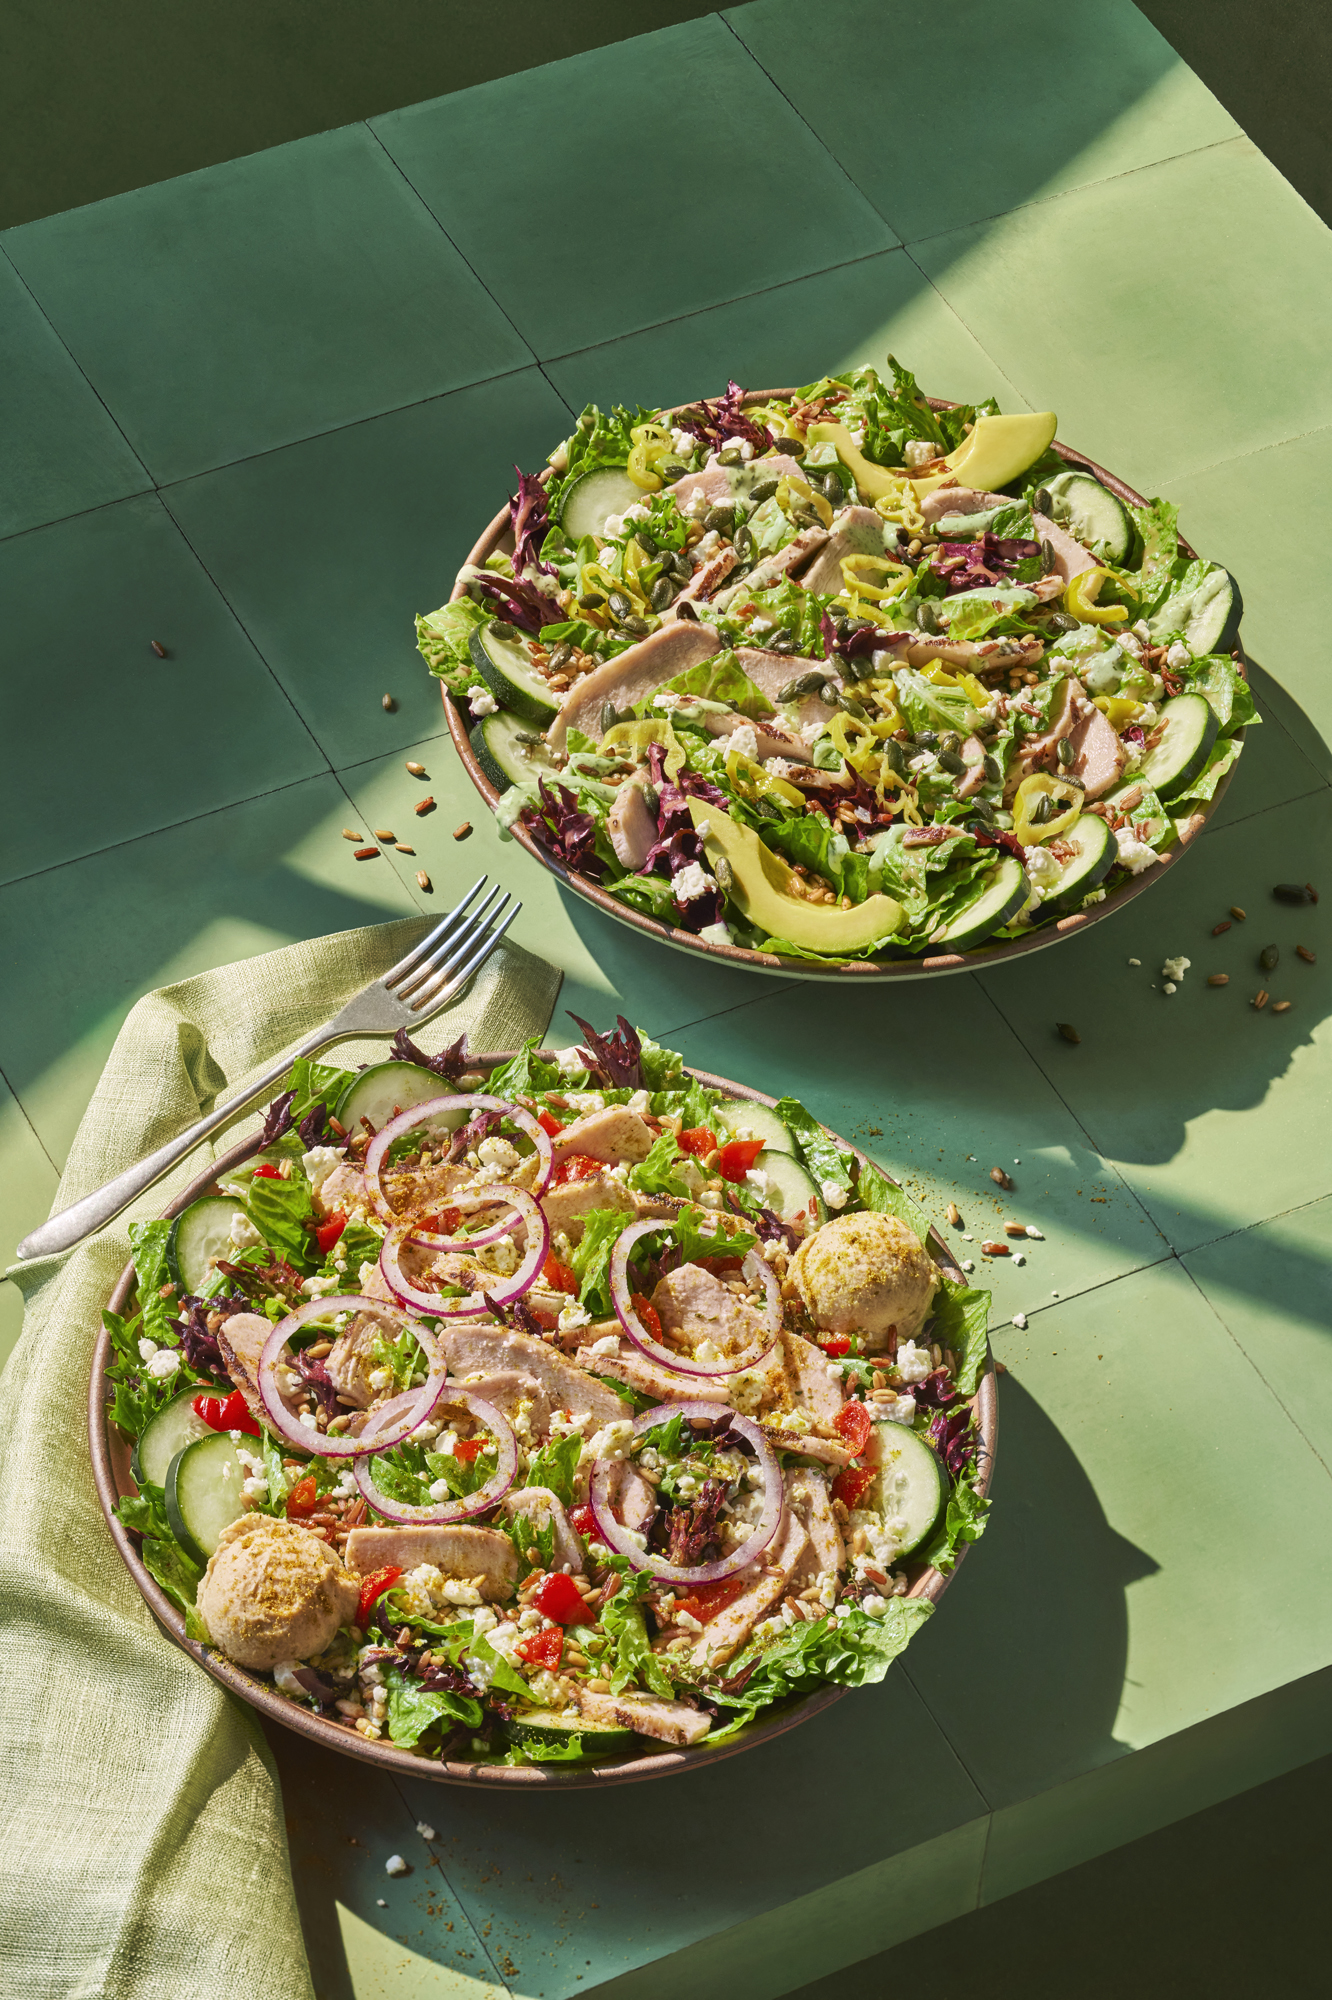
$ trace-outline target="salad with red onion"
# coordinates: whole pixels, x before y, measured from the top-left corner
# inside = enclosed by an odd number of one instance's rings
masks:
[[[877,1683],[932,1608],[919,1585],[982,1533],[987,1507],[975,1396],[987,1361],[987,1299],[934,1261],[925,1217],[900,1187],[829,1134],[793,1097],[771,1105],[724,1094],[625,1021],[562,1051],[524,1050],[486,1074],[460,1044],[430,1057],[400,1035],[389,1061],[356,1071],[298,1061],[247,1162],[174,1219],[132,1225],[138,1308],[105,1317],[113,1348],[109,1415],[134,1442],[135,1493],[117,1509],[193,1637],[350,1732],[448,1762],[572,1762],[729,1741],[773,1706],[826,1686]]]

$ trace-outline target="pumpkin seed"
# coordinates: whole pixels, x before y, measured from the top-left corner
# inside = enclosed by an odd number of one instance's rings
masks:
[[[496,621],[492,628],[494,636],[503,640],[510,640],[516,637],[516,628],[510,623],[506,621]]]
[[[941,768],[952,775],[959,776],[965,774],[967,767],[962,758],[952,751],[942,750],[938,754],[938,760]]]
[[[1279,963],[1280,955],[1278,945],[1270,944],[1260,952],[1258,960],[1261,969],[1269,972],[1275,970]]]
[[[884,746],[883,759],[889,768],[900,778],[906,778],[906,760],[901,744],[891,739]]]
[[[914,740],[914,747],[921,750],[936,751],[939,746],[939,738],[936,732],[929,729],[922,729],[916,733]]]
[[[715,531],[719,533],[728,533],[733,529],[735,518],[735,510],[733,506],[712,506],[704,515],[702,525],[705,531]]]
[[[785,633],[779,633],[778,637],[769,642],[767,650],[783,655],[792,655],[796,649],[795,640]]]
[[[632,612],[632,603],[624,594],[618,591],[611,591],[609,598],[609,607],[614,616],[623,622]]]
[[[1315,900],[1304,885],[1286,883],[1276,885],[1272,892],[1274,899],[1287,904],[1302,904]]]
[[[845,502],[845,490],[841,479],[836,472],[829,472],[821,484],[822,494],[835,509],[839,507]]]
[[[987,782],[994,784],[1000,783],[1002,779],[1002,772],[997,759],[988,754],[983,761],[983,768]]]
[[[1070,614],[1062,612],[1055,612],[1049,621],[1052,629],[1064,633],[1077,630],[1079,621]]]
[[[1055,568],[1055,557],[1052,545],[1048,539],[1042,539],[1040,547],[1040,576],[1046,576],[1052,573]]]
[[[714,876],[720,890],[725,894],[730,894],[734,884],[734,876],[731,864],[724,856],[719,856],[714,865]]]
[[[600,730],[603,738],[615,725],[617,720],[616,706],[613,701],[607,700],[602,703],[600,714]]]
[[[1052,514],[1053,504],[1052,497],[1048,489],[1041,487],[1034,494],[1032,503],[1034,510],[1049,518]]]
[[[785,702],[822,690],[826,681],[826,674],[821,671],[806,671],[783,685],[778,691],[778,700]],[[771,649],[775,650],[775,643]]]
[[[776,494],[780,482],[775,478],[766,478],[758,482],[751,490],[750,498],[757,505],[764,503]]]
[[[686,465],[678,461],[671,461],[661,465],[659,469],[661,478],[667,483],[671,484],[684,477],[689,469]]]
[[[806,448],[805,443],[801,439],[794,437],[781,437],[774,441],[774,449],[784,455],[798,459],[803,459]]]
[[[734,535],[733,544],[737,555],[742,561],[749,562],[753,561],[757,552],[757,546],[752,531],[746,526],[741,526]]]
[[[590,591],[579,597],[578,602],[580,608],[591,610],[599,609],[605,605],[607,600],[604,594],[596,591]]]
[[[652,587],[650,599],[653,610],[659,613],[668,608],[676,594],[676,587],[673,580],[663,575]]]
[[[658,552],[658,545],[655,539],[643,529],[637,529],[634,535],[634,540],[643,551],[650,556],[656,556]]]
[[[1072,1024],[1062,1022],[1056,1024],[1060,1035],[1065,1041],[1075,1045],[1080,1044],[1081,1038],[1077,1030]]]
[[[739,465],[744,462],[742,449],[739,444],[725,446],[717,455],[718,461],[721,465],[730,467]]]
[[[1060,740],[1057,747],[1057,755],[1059,763],[1064,766],[1068,766],[1073,762],[1074,754],[1072,747],[1066,738]]]
[[[633,637],[639,637],[646,636],[652,628],[648,621],[640,617],[631,615],[620,619],[624,631]]]

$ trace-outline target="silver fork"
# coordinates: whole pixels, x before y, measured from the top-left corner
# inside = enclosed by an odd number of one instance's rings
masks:
[[[307,1057],[334,1041],[350,1035],[385,1034],[421,1025],[444,1007],[492,953],[522,907],[497,886],[479,903],[475,902],[488,879],[483,875],[444,919],[418,945],[384,975],[361,990],[331,1020],[249,1085],[243,1094],[226,1102],[166,1145],[41,1225],[18,1245],[16,1256],[23,1261],[61,1253],[107,1223],[206,1138],[280,1081],[296,1058]]]

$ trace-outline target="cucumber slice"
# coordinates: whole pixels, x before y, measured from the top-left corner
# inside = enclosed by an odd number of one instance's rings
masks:
[[[590,471],[574,482],[565,494],[560,515],[560,524],[569,540],[576,541],[588,535],[602,536],[607,518],[622,515],[627,508],[645,498],[643,491],[631,480],[623,467],[611,466]]]
[[[1118,843],[1106,821],[1094,814],[1083,813],[1060,838],[1060,843],[1066,843],[1076,849],[1073,857],[1063,864],[1063,875],[1057,888],[1044,900],[1037,913],[1037,920],[1072,910],[1108,875],[1118,856]]]
[[[1030,895],[1030,885],[1024,869],[1014,855],[1006,854],[983,876],[979,894],[947,925],[929,939],[931,949],[964,952],[975,948],[1018,913]]]
[[[880,1512],[897,1545],[893,1558],[908,1555],[928,1537],[935,1525],[945,1499],[946,1483],[943,1467],[931,1447],[904,1424],[876,1424],[867,1457],[876,1467],[876,1477],[865,1497],[876,1511]]]
[[[478,721],[470,731],[470,740],[478,762],[486,778],[502,792],[517,784],[534,790],[537,779],[558,776],[558,771],[543,740],[534,734],[531,723],[512,713],[502,710]]]
[[[1153,640],[1161,643],[1177,632],[1195,658],[1228,650],[1236,642],[1243,608],[1239,588],[1227,570],[1212,564],[1201,580],[1190,588],[1175,586],[1147,621]]]
[[[771,1207],[785,1223],[793,1223],[799,1216],[821,1225],[827,1218],[827,1211],[816,1183],[801,1163],[790,1153],[764,1150],[756,1158],[754,1168],[767,1176],[770,1189],[766,1204]]]
[[[228,1432],[214,1432],[183,1447],[170,1462],[165,1483],[165,1509],[172,1532],[191,1556],[203,1565],[215,1551],[224,1529],[244,1512],[242,1488],[246,1473]]]
[[[730,1137],[761,1138],[767,1151],[795,1154],[794,1141],[787,1127],[776,1111],[767,1106],[743,1100],[723,1100],[711,1115],[714,1128]]]
[[[559,700],[533,666],[527,648],[519,638],[505,639],[496,636],[491,625],[473,631],[469,644],[472,661],[481,678],[501,705],[526,720],[545,728],[559,710]]]
[[[1157,726],[1162,733],[1135,777],[1151,787],[1163,802],[1183,792],[1203,770],[1219,733],[1219,720],[1204,696],[1187,692],[1166,702],[1161,709]]]
[[[338,1103],[336,1114],[338,1121],[349,1134],[360,1130],[360,1120],[366,1117],[377,1132],[399,1112],[435,1098],[454,1094],[453,1087],[444,1079],[414,1064],[394,1061],[373,1066],[360,1073],[347,1088]],[[441,1113],[439,1123],[452,1131],[463,1123],[467,1115],[464,1108],[455,1113]]]
[[[232,1196],[203,1196],[187,1207],[175,1221],[168,1242],[166,1256],[169,1273],[183,1292],[198,1295],[212,1274],[216,1258],[234,1255],[235,1246],[231,1239],[231,1226],[237,1215],[245,1215],[244,1204]]]
[[[627,1750],[637,1741],[634,1731],[624,1728],[594,1728],[586,1724],[581,1716],[533,1709],[501,1721],[501,1734],[510,1742],[539,1744],[565,1748],[575,1737],[580,1738],[585,1755],[601,1755]]]
[[[184,1391],[169,1402],[152,1418],[139,1437],[131,1459],[132,1476],[141,1490],[146,1484],[164,1488],[171,1462],[186,1445],[214,1434],[211,1428],[197,1415],[192,1406],[196,1397],[211,1392],[196,1385]]]
[[[1119,564],[1126,560],[1134,542],[1134,524],[1123,504],[1091,475],[1069,470],[1047,482],[1044,490],[1050,494],[1053,509],[1051,517],[1103,560]]]

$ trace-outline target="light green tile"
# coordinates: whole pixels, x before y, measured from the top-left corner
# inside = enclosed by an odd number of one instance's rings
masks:
[[[888,247],[896,238],[721,19],[709,15],[378,118],[370,126],[541,359],[559,355]],[[579,237],[573,254],[558,245],[547,218],[557,210]]]
[[[972,1283],[992,1288],[994,1323],[1047,1302],[1053,1290],[1067,1296],[1165,1256],[1168,1247],[1131,1193],[1087,1143],[1086,1134],[972,979],[966,975],[847,997],[822,985],[804,985],[692,1026],[677,1041],[690,1063],[773,1093],[798,1095],[818,1117],[880,1161],[920,1200],[961,1257],[976,1263]],[[1006,1218],[1039,1228],[1044,1236],[1011,1246],[1026,1262],[982,1256],[984,1241],[1003,1241]],[[1011,1177],[1015,1189],[1006,1193],[989,1176],[996,1166]],[[945,1211],[950,1200],[961,1210],[961,1228],[948,1226]]]
[[[0,1218],[0,1270],[12,1262],[15,1245],[47,1215],[54,1200],[59,1176],[2,1075],[0,1075]],[[11,1282],[0,1283],[0,1368],[12,1350],[21,1329],[23,1310],[21,1295]]]
[[[995,1811],[1043,1794],[1323,1668],[1332,1639],[1332,1605],[1307,1586],[1332,1522],[1332,1479],[1181,1267],[1173,1261],[1034,1315],[1027,1332],[1003,1331],[997,1344],[1010,1372],[1001,1381],[994,1522],[958,1578],[949,1618],[928,1625],[908,1655],[908,1674]]]
[[[409,858],[387,848],[381,860],[365,866],[378,870],[387,861],[422,907],[444,911],[481,873],[506,887],[524,906],[511,934],[517,942],[563,970],[565,979],[549,1031],[552,1043],[562,1047],[578,1037],[571,1010],[598,1027],[610,1026],[621,1011],[661,1040],[686,1022],[748,1003],[788,984],[747,972],[712,966],[640,936],[568,891],[511,840],[501,840],[493,815],[466,775],[446,734],[406,747],[402,753],[343,770],[339,775],[360,817],[353,813],[354,830],[387,829],[416,849]],[[418,820],[412,805],[428,793],[437,800],[437,810]],[[407,759],[425,764],[428,778],[415,781],[404,769]],[[419,868],[428,874],[433,890],[422,896],[414,879]],[[454,840],[455,830],[466,823],[474,830],[463,842]]]
[[[383,864],[357,864],[339,832],[346,815],[346,799],[332,778],[315,779],[0,888],[0,930],[25,940],[23,953],[7,956],[2,977],[6,1026],[0,1056],[10,1083],[52,1159],[61,1164],[127,1010],[144,991],[300,939],[416,912],[398,878]]]
[[[1206,834],[1281,804],[1327,790],[1328,774],[1320,767],[1328,754],[1324,744],[1287,695],[1251,661],[1248,670],[1261,722],[1247,730],[1240,761],[1225,795],[1208,820]]]
[[[1278,687],[1267,695],[1283,722],[1326,778],[1332,769],[1332,679],[1327,672],[1327,633],[1332,627],[1332,577],[1323,553],[1332,530],[1332,430],[1324,430],[1202,470],[1172,483],[1172,495],[1180,504],[1182,525],[1192,541],[1229,567],[1241,582],[1245,606],[1243,636],[1246,652],[1260,666],[1260,700],[1263,670]],[[1280,520],[1283,556],[1265,556],[1255,524]]]
[[[1292,909],[1271,898],[1277,881],[1332,882],[1332,827],[1323,791],[1212,831],[1163,869],[1155,885],[1120,913],[1038,955],[980,975],[996,1005],[1038,1061],[1093,1142],[1134,1190],[1177,1251],[1183,1251],[1332,1192],[1332,1158],[1326,1142],[1326,1109],[1332,1065],[1332,999],[1326,931],[1329,902]],[[1175,995],[1165,996],[1161,969],[1166,958],[1183,954],[1192,962]],[[1292,1003],[1289,1013],[1255,1012],[1250,1001],[1261,990]],[[1218,938],[1210,934],[1234,903],[1249,915]],[[1281,960],[1274,973],[1260,969],[1256,957],[1268,943],[1277,943]],[[1073,1048],[1058,1037],[1056,1022],[1077,1026],[1082,1044]],[[1316,951],[1313,967],[1295,956],[1299,943]],[[1208,987],[1210,973],[1228,974],[1227,987]]]
[[[1327,1464],[1332,1465],[1332,1316],[1329,1312],[1329,1268],[1332,1264],[1332,1201],[1326,1199],[1203,1247],[1185,1258],[1186,1267],[1214,1309],[1294,1421]]]
[[[575,353],[549,365],[546,372],[575,410],[594,400],[604,407],[616,401],[663,406],[722,391],[733,377],[750,389],[794,386],[868,362],[881,368],[889,351],[914,372],[926,392],[960,402],[996,395],[1006,410],[1024,408],[1021,398],[904,251],[889,251]]]
[[[932,238],[911,251],[953,308],[1033,407],[1058,411],[1061,437],[1151,495],[1200,469],[1327,424],[1332,417],[1332,355],[1322,333],[1332,307],[1332,236],[1250,142],[1241,138],[1024,208],[995,221]]]
[[[970,0],[936,10],[882,4],[882,0],[824,0],[815,19],[801,0],[758,0],[726,11],[726,20],[906,242],[1235,136],[1235,122],[1129,0],[1068,4],[1068,0],[1008,0],[1001,8]],[[866,89],[883,92],[876,115],[864,115]]]

